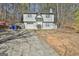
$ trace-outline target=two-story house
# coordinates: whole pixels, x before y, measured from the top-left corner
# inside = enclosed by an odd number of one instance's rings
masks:
[[[54,22],[54,14],[52,13],[38,13],[40,14],[36,13],[25,13],[27,14],[23,14],[23,20],[25,27],[25,29],[56,29],[57,27],[57,26]]]

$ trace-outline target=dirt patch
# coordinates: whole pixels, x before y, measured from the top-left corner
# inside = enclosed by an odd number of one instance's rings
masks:
[[[72,55],[70,56],[75,55],[77,55],[75,56],[79,55],[79,36],[78,38],[79,34],[76,33],[72,31],[67,31],[67,32],[64,30],[39,30],[41,31],[36,31],[37,34],[39,38],[44,39],[51,47],[55,49],[58,54],[59,52],[59,55]]]

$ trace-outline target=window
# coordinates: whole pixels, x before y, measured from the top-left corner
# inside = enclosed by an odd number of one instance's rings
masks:
[[[28,17],[32,17],[32,15],[30,14],[28,14]]]

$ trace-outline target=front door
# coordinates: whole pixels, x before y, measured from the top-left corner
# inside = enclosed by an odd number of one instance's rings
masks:
[[[41,29],[41,25],[39,24],[37,24],[37,29]]]

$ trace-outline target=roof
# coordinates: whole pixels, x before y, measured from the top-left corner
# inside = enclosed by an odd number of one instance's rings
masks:
[[[28,12],[30,13],[24,13],[27,14],[55,14],[53,13],[46,12],[38,13],[32,13]]]

